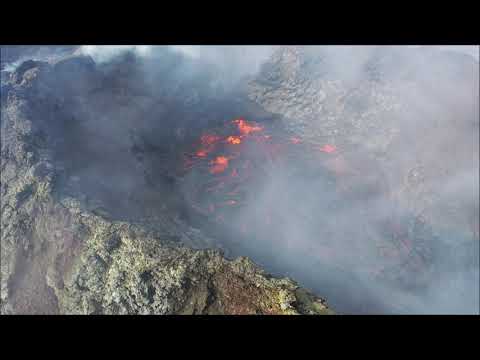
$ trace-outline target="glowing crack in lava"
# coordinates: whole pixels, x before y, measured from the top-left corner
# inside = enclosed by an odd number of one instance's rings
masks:
[[[209,153],[213,151],[217,142],[221,139],[219,137],[215,135],[211,135],[207,134],[208,135],[203,135],[200,140],[202,146],[201,147],[196,153],[197,158],[198,157],[203,158],[207,157]]]
[[[219,147],[221,147],[221,143],[225,143],[237,146],[244,143],[245,140],[251,139],[258,142],[263,142],[266,140],[271,140],[271,135],[263,133],[264,127],[241,118],[232,121],[238,132],[237,134],[231,134],[227,136],[221,136],[214,134],[205,134],[200,137],[200,146],[194,154],[197,159],[211,159],[211,155],[216,152],[214,159],[209,161],[211,174],[221,174],[228,168],[229,162],[232,158],[222,154],[218,154]],[[291,137],[287,144],[279,143],[271,143],[264,149],[265,155],[271,160],[276,157],[276,153],[282,149],[289,143],[293,145],[299,145],[304,143],[299,137]],[[322,152],[327,153],[334,153],[337,149],[332,145],[326,144],[320,147],[310,146],[312,149],[316,148]],[[191,168],[194,164],[193,159],[186,162],[186,168]],[[238,177],[238,172],[234,168],[231,177]],[[258,136],[255,134],[261,132],[262,134]],[[227,147],[222,149],[228,151]]]
[[[235,145],[237,145],[241,143],[241,138],[238,136],[228,136],[226,140],[229,143]]]
[[[273,139],[271,135],[264,133],[265,128],[253,122],[247,121],[242,118],[238,118],[230,122],[234,125],[235,133],[231,133],[232,129],[226,126],[223,130],[231,132],[221,136],[216,134],[210,133],[202,135],[199,140],[199,147],[192,153],[193,157],[187,158],[185,162],[185,170],[191,170],[195,165],[197,159],[201,164],[204,160],[208,160],[208,169],[210,174],[217,175],[222,175],[228,169],[232,162],[235,158],[235,165],[228,176],[229,182],[234,186],[239,186],[239,182],[243,182],[252,175],[250,165],[249,153],[244,151],[244,145],[250,140],[260,146],[257,150],[258,161],[274,162],[284,151],[288,151],[288,145],[295,146],[305,146],[312,150],[316,149],[326,153],[331,153],[337,151],[334,146],[327,144],[320,147],[310,144],[305,143],[298,137],[288,137],[283,140],[280,138]],[[218,191],[224,186],[226,179],[219,178],[206,188],[207,193],[213,190]],[[236,200],[228,200],[226,204],[233,205],[239,202]],[[214,212],[216,207],[208,209],[210,213]],[[225,144],[236,146],[231,148],[225,146]],[[234,195],[238,195],[233,193],[236,191],[230,191]]]
[[[233,120],[235,121],[233,122],[236,123],[241,134],[245,135],[249,135],[250,133],[262,131],[264,129],[263,128],[259,126],[255,126],[250,124],[244,120],[242,119]]]
[[[206,150],[200,149],[202,150],[198,150],[196,153],[197,156],[200,157],[206,157],[208,154]]]
[[[224,172],[228,167],[229,162],[229,158],[228,158],[224,156],[218,156],[213,160],[211,162],[212,166],[210,170],[211,174],[218,174]]]

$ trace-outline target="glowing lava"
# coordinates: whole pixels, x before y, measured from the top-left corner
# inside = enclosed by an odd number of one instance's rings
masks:
[[[218,174],[223,172],[228,168],[229,160],[227,157],[223,156],[217,156],[217,157],[209,163],[212,165],[210,172],[213,174]]]
[[[249,124],[248,122],[242,119],[233,120],[235,121],[233,122],[236,123],[241,134],[245,135],[249,135],[251,133],[261,131],[264,129],[262,127]]]
[[[238,136],[228,136],[226,140],[227,142],[231,144],[236,145],[241,143],[241,138]]]
[[[264,134],[265,128],[256,123],[247,121],[241,118],[231,121],[235,126],[234,132],[226,135],[219,135],[210,133],[203,134],[199,140],[198,146],[194,153],[194,158],[206,160],[209,166],[208,169],[211,174],[217,175],[225,173],[228,177],[224,179],[220,176],[203,191],[220,194],[224,191],[231,190],[227,195],[238,196],[238,189],[231,189],[225,190],[226,185],[223,181],[230,183],[244,181],[249,178],[253,170],[250,159],[242,157],[243,146],[238,145],[246,143],[251,140],[259,143],[258,152],[264,155],[264,161],[272,162],[282,155],[288,143],[293,144],[301,144],[326,153],[332,153],[337,150],[333,145],[327,144],[318,147],[314,145],[306,143],[298,137],[293,136],[284,140],[273,138],[268,132]],[[217,205],[221,206],[238,204],[236,200],[223,199],[223,201],[212,203],[202,212],[212,214],[217,212]],[[188,170],[194,166],[194,160],[186,159],[185,166]],[[266,222],[269,226],[274,223],[272,218],[269,213],[266,217]],[[225,144],[237,146],[235,150],[230,147],[225,147]],[[216,221],[223,221],[223,218],[217,218]],[[230,161],[234,166],[229,169]]]
[[[203,158],[207,157],[210,152],[214,150],[216,144],[220,139],[220,137],[213,135],[206,134],[201,137],[200,141],[202,145],[202,147],[195,153],[197,157]]]

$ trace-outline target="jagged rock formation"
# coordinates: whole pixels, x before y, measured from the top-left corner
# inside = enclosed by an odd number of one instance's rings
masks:
[[[149,107],[150,98],[140,95],[128,99],[120,93],[114,95],[112,107],[104,105],[113,98],[103,90],[102,81],[128,81],[128,75],[103,76],[89,57],[73,56],[51,63],[32,61],[24,62],[5,82],[2,78],[1,100],[1,313],[159,314],[331,314],[324,301],[303,289],[291,280],[271,277],[246,258],[227,260],[220,250],[205,250],[209,248],[218,248],[218,244],[178,219],[174,213],[163,209],[162,202],[174,201],[165,192],[137,188],[141,182],[142,169],[131,150],[133,144],[126,122],[140,120],[139,112]],[[121,178],[123,169],[139,165],[138,178],[117,187],[106,176]],[[148,208],[148,199],[156,210],[140,218],[130,217],[127,210],[135,204]],[[102,134],[107,131],[119,131],[120,143],[102,143]],[[103,108],[103,113],[118,121],[117,126],[96,117],[94,109]],[[87,147],[83,136],[88,136],[93,130],[97,135]],[[127,215],[119,221],[114,209],[121,209]],[[95,174],[104,171],[104,184]],[[117,84],[119,90],[126,84]]]

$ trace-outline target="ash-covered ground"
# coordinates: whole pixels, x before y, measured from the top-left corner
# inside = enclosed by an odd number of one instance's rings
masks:
[[[249,265],[232,265],[219,255],[192,249],[220,249],[227,259],[245,255],[274,276],[289,277],[323,298],[337,313],[479,313],[479,252],[478,147],[479,141],[478,60],[466,54],[426,47],[143,47],[64,46],[60,47],[2,47],[2,312],[21,313],[325,313],[323,301],[286,280],[256,280]]]

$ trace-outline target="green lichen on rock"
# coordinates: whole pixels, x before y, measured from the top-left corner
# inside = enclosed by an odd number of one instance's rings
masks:
[[[70,273],[66,274],[63,289],[55,288],[61,312],[83,314],[99,313],[112,314],[321,314],[328,314],[328,309],[324,302],[306,291],[298,292],[299,287],[292,281],[287,279],[276,279],[268,276],[247,258],[239,258],[232,261],[225,259],[218,250],[194,250],[162,242],[155,234],[145,232],[137,227],[124,224],[114,224],[108,230],[102,229],[91,235],[82,254]],[[114,251],[107,250],[112,238],[116,238],[117,243]]]

